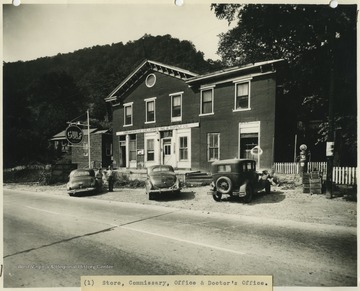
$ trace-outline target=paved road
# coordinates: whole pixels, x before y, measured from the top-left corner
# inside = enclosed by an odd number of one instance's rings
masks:
[[[357,282],[356,228],[350,227],[302,223],[288,223],[284,220],[214,213],[208,214],[196,211],[149,205],[143,205],[93,199],[48,195],[44,193],[29,193],[4,190],[4,287],[80,287],[80,275],[226,275],[249,274],[274,275],[274,286],[355,286]]]

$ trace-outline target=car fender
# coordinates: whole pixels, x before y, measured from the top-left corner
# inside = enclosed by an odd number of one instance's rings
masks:
[[[240,186],[239,193],[246,193],[246,187],[249,183],[250,184],[252,183],[249,181],[245,181],[245,183]]]

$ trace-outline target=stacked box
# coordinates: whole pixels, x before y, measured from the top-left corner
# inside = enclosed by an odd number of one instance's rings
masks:
[[[310,192],[314,194],[321,194],[322,192],[321,178],[319,172],[314,172],[310,173]]]
[[[315,171],[317,172],[305,173],[304,173],[302,178],[303,186],[303,193],[321,194],[322,192],[322,183],[321,178],[319,172]]]
[[[304,173],[302,177],[303,191],[303,193],[310,193],[310,174],[306,173]]]

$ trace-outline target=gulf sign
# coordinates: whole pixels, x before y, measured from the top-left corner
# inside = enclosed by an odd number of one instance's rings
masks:
[[[70,125],[66,130],[65,134],[68,141],[69,142],[73,144],[78,144],[82,141],[83,137],[83,132],[81,128],[75,125]]]

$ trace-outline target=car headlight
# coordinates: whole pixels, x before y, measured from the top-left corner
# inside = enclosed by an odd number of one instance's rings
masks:
[[[146,180],[145,183],[147,188],[151,190],[153,189],[153,185],[150,180]]]

